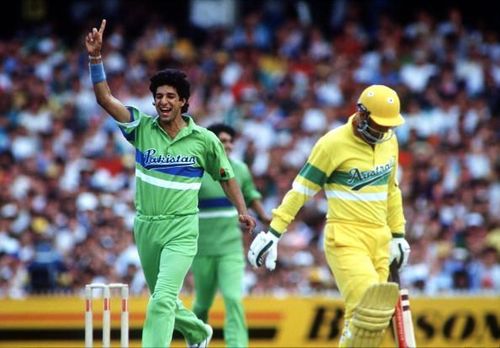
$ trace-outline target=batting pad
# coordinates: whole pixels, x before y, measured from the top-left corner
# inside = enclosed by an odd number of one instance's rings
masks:
[[[360,302],[356,308],[353,316],[344,334],[341,339],[340,347],[379,347],[385,331],[393,315],[399,296],[399,286],[395,283],[386,283],[382,284],[377,284],[373,285],[367,289]]]

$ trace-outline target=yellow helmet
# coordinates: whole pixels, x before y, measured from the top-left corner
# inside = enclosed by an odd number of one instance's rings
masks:
[[[394,127],[404,124],[404,119],[400,113],[400,102],[397,93],[392,89],[384,85],[371,85],[364,90],[359,97],[358,104],[361,104],[369,113],[370,118],[379,125],[389,127]]]

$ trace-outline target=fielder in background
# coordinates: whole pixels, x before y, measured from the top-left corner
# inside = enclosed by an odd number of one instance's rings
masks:
[[[248,254],[249,261],[255,268],[265,263],[267,268],[274,268],[277,256],[277,245],[280,238],[303,205],[323,188],[329,203],[324,234],[325,255],[345,303],[345,325],[340,341],[340,347],[378,347],[393,314],[398,297],[398,286],[394,283],[387,283],[390,261],[396,259],[400,268],[406,264],[411,249],[404,238],[405,226],[401,194],[396,177],[398,166],[398,144],[393,128],[405,123],[400,111],[400,100],[395,91],[384,85],[371,85],[361,93],[356,106],[357,110],[344,125],[330,131],[318,140],[305,164],[294,181],[291,189],[285,196],[280,206],[274,210],[269,232],[260,232],[251,243]]]
[[[191,267],[194,278],[195,296],[193,310],[196,315],[207,323],[209,310],[213,303],[217,290],[221,293],[225,307],[224,338],[227,347],[248,347],[248,332],[242,300],[242,286],[245,264],[242,233],[238,220],[238,213],[234,206],[226,197],[218,182],[214,181],[210,176],[205,174],[202,179],[202,183],[199,193],[199,227],[198,252]],[[256,189],[249,169],[246,164],[240,161],[230,158],[230,162],[237,180],[241,188],[247,206],[252,208],[261,222],[267,226],[270,222],[270,216],[264,211],[261,201],[261,195]],[[207,128],[216,135],[224,146],[227,155],[230,156],[236,132],[232,127],[222,124],[214,124]]]
[[[174,328],[180,331],[192,347],[206,347],[213,333],[212,328],[198,319],[194,313],[184,307],[178,296],[184,280],[197,250],[198,224],[198,193],[204,171],[208,172],[215,180],[219,181],[226,195],[236,207],[240,221],[249,233],[255,226],[255,220],[248,214],[245,203],[222,144],[212,132],[196,125],[191,117],[186,114],[189,105],[190,85],[184,73],[178,70],[168,69],[158,72],[151,78],[150,85],[157,116],[146,115],[134,107],[126,107],[112,95],[106,79],[101,53],[103,33],[107,22],[103,20],[99,29],[95,28],[86,36],[85,43],[90,58],[90,74],[98,104],[115,119],[124,136],[136,148],[136,189],[135,204],[137,213],[134,224],[134,235],[142,266],[151,295],[148,304],[142,337],[142,347],[170,347]]]

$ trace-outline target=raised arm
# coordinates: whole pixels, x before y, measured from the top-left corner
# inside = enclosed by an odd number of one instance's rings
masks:
[[[94,27],[86,36],[85,41],[86,48],[89,55],[90,65],[90,73],[97,102],[103,109],[117,121],[124,123],[130,122],[131,118],[129,111],[122,103],[111,94],[111,91],[107,82],[101,52],[103,39],[103,35],[106,25],[106,20],[103,18],[99,29]]]

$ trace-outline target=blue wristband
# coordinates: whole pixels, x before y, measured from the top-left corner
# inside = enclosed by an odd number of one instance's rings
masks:
[[[99,83],[106,80],[106,76],[103,63],[101,62],[102,63],[93,64],[89,64],[90,70],[90,75],[92,83],[95,84]]]

